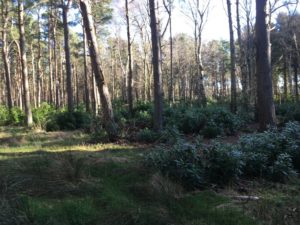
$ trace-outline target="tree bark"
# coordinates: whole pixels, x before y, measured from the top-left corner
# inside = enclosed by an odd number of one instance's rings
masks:
[[[276,122],[275,109],[273,97],[272,79],[271,70],[271,58],[270,35],[270,30],[269,26],[267,22],[267,0],[256,0],[256,53],[256,60],[257,82],[257,89],[258,117],[259,121],[260,129],[263,130],[267,129],[267,126],[275,126]]]
[[[11,78],[9,64],[7,40],[7,29],[9,17],[8,14],[8,2],[7,0],[3,0],[2,2],[1,0],[2,6],[2,53],[4,69],[5,74],[7,101],[7,105],[9,110],[11,110],[13,106],[12,94],[11,83]]]
[[[230,66],[231,70],[231,111],[232,113],[236,113],[237,109],[237,99],[236,80],[236,65],[235,50],[234,37],[232,20],[231,7],[231,0],[227,0],[228,22],[229,21],[230,40],[230,56],[231,62]]]
[[[68,0],[67,4],[65,5],[63,0],[62,2],[63,6],[62,15],[63,19],[64,41],[64,46],[65,54],[66,66],[67,88],[67,95],[68,111],[71,112],[73,111],[74,107],[73,95],[72,80],[71,57],[70,59],[70,55],[69,38],[68,15],[69,8],[72,2],[72,0]]]
[[[19,23],[19,31],[21,60],[23,86],[24,98],[24,102],[26,118],[26,126],[31,127],[33,123],[31,108],[30,97],[29,87],[28,76],[27,60],[26,53],[26,40],[25,36],[24,17],[24,7],[23,0],[19,0],[18,3],[18,7],[19,13],[18,11]]]
[[[89,87],[88,71],[87,68],[87,56],[86,52],[87,44],[86,36],[85,32],[84,25],[82,25],[83,31],[83,41],[84,47],[83,45],[84,59],[84,83],[85,91],[84,89],[85,97],[85,107],[87,112],[90,112],[90,104]]]
[[[103,120],[104,126],[109,135],[110,139],[114,140],[118,136],[117,132],[117,128],[114,119],[113,110],[109,91],[107,86],[105,80],[101,66],[100,61],[100,54],[96,37],[96,31],[95,33],[94,23],[91,10],[90,1],[88,0],[80,0],[80,7],[87,38],[89,47],[91,61],[92,63],[92,69],[93,69],[99,91],[101,101],[103,116]]]
[[[152,47],[152,62],[153,66],[154,88],[154,129],[158,131],[162,131],[163,121],[163,99],[162,82],[161,73],[160,52],[159,35],[157,27],[157,22],[155,8],[155,1],[153,0],[149,0],[150,18],[151,37]]]
[[[128,103],[129,115],[132,116],[133,114],[133,103],[132,84],[133,75],[132,66],[132,62],[131,39],[130,26],[129,15],[128,4],[128,0],[125,0],[125,12],[126,16],[127,32],[127,41],[128,59],[128,78],[127,83],[128,81],[127,94]]]
[[[249,103],[249,99],[248,96],[249,92],[248,76],[246,60],[244,47],[242,43],[241,25],[240,22],[240,1],[238,0],[236,0],[236,13],[237,27],[237,31],[239,50],[239,63],[241,71],[242,87],[242,103],[244,110],[248,110]]]

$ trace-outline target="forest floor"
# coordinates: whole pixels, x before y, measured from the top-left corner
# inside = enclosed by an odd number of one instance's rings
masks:
[[[103,144],[90,144],[88,135],[78,131],[74,132],[55,132],[29,131],[23,128],[13,127],[0,127],[0,225],[30,224],[39,225],[162,225],[235,225],[265,224],[292,225],[300,224],[300,181],[295,181],[287,185],[261,182],[257,181],[242,181],[238,184],[233,184],[223,189],[213,187],[209,190],[186,192],[183,188],[144,166],[143,157],[145,153],[151,151],[151,146],[125,143]]]

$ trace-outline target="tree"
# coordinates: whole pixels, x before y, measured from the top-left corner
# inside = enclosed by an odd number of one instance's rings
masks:
[[[236,80],[236,62],[235,50],[234,37],[232,20],[231,7],[231,0],[227,0],[228,22],[229,21],[230,40],[230,47],[231,65],[231,107],[231,111],[234,113],[236,113],[237,109],[237,99]]]
[[[101,101],[103,116],[103,123],[107,132],[108,132],[110,139],[114,140],[118,136],[117,131],[116,125],[114,119],[113,110],[109,91],[105,81],[104,75],[101,67],[100,58],[100,52],[99,52],[95,29],[91,9],[90,0],[80,0],[80,6],[83,22],[85,29],[90,55],[92,66],[99,92]]]
[[[68,0],[66,4],[64,0],[62,0],[62,16],[63,20],[64,40],[64,47],[65,53],[66,67],[67,83],[67,87],[68,111],[73,111],[74,106],[73,97],[72,78],[71,60],[70,56],[69,37],[68,17],[68,12],[70,7],[72,3],[72,0]]]
[[[155,0],[149,0],[150,20],[151,35],[152,49],[152,63],[153,67],[154,87],[154,126],[155,130],[160,131],[162,130],[163,122],[163,98],[162,81],[161,74],[160,51],[159,34],[157,26],[157,22],[155,8],[156,10],[155,4]]]
[[[11,77],[9,65],[8,50],[8,44],[7,35],[8,31],[9,11],[9,2],[8,0],[5,0],[1,1],[2,24],[2,53],[4,68],[6,84],[7,102],[7,103],[9,110],[11,110],[13,106],[12,94],[11,85]]]
[[[127,94],[129,110],[129,115],[132,116],[133,114],[133,105],[132,86],[132,81],[133,77],[132,66],[132,62],[131,39],[130,26],[129,15],[128,4],[128,0],[125,0],[125,12],[126,16],[127,34],[127,41],[128,59],[128,81],[127,79],[128,85]]]
[[[271,59],[270,36],[270,29],[269,24],[267,20],[267,0],[256,0],[256,28],[255,26],[256,34],[256,61],[257,83],[257,90],[258,112],[258,117],[261,131],[267,129],[267,126],[275,126],[276,122],[275,109],[273,97],[272,79],[271,70]]]
[[[191,18],[194,24],[194,52],[196,68],[196,72],[195,76],[197,81],[196,82],[197,86],[196,87],[198,93],[197,94],[199,98],[200,102],[202,106],[206,106],[207,102],[207,99],[205,91],[204,80],[204,69],[202,59],[202,36],[204,27],[206,22],[210,4],[210,0],[201,1],[201,3],[200,4],[200,0],[189,0],[187,1],[190,12],[192,14]]]
[[[26,56],[26,40],[25,35],[24,14],[24,5],[23,0],[18,0],[18,9],[19,29],[19,36],[21,60],[21,64],[22,70],[21,69],[22,74],[23,90],[24,96],[24,100],[26,119],[26,126],[31,127],[33,123],[31,108],[30,97],[29,87],[28,76],[27,57]]]

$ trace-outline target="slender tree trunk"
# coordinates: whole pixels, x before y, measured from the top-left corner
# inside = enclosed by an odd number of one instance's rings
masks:
[[[238,0],[236,0],[236,14],[237,26],[237,30],[239,49],[239,62],[241,70],[242,87],[242,91],[243,105],[244,110],[248,110],[249,103],[248,92],[249,88],[248,85],[248,80],[247,75],[248,77],[247,68],[245,57],[245,52],[244,47],[242,43],[241,27],[240,20],[240,1]]]
[[[258,117],[261,130],[266,130],[268,125],[272,126],[276,126],[276,120],[274,103],[273,96],[272,84],[271,65],[271,58],[270,35],[270,30],[267,21],[267,0],[256,0],[256,55],[257,86],[258,113]]]
[[[100,61],[100,54],[96,37],[96,33],[94,27],[94,23],[91,10],[90,1],[88,0],[80,0],[80,7],[82,15],[87,38],[89,47],[90,55],[93,70],[95,75],[96,81],[99,91],[101,102],[103,114],[103,121],[105,128],[109,135],[110,139],[114,139],[118,136],[117,132],[117,128],[115,123],[110,95],[108,88],[105,82],[105,80],[101,66]]]
[[[236,80],[236,70],[235,50],[234,37],[232,20],[231,7],[231,0],[227,0],[228,19],[229,21],[230,40],[230,50],[231,64],[230,69],[231,67],[231,111],[234,113],[236,113],[237,109],[237,99]]]
[[[24,94],[24,101],[26,117],[26,123],[28,127],[31,127],[33,123],[31,108],[30,97],[29,87],[28,76],[27,60],[26,53],[26,41],[25,37],[24,16],[24,9],[23,0],[19,0],[18,3],[18,7],[19,11],[18,15],[19,19],[19,27],[20,45],[21,61],[22,71],[22,75]]]
[[[84,28],[84,26],[82,26],[83,30],[83,41],[84,47],[83,45],[84,55],[84,78],[85,94],[85,103],[86,111],[89,112],[90,112],[90,103],[89,90],[88,85],[89,81],[88,78],[87,61],[87,56],[86,52],[87,44],[86,36]]]
[[[36,94],[36,77],[35,62],[35,56],[33,46],[33,44],[31,44],[31,58],[32,62],[31,60],[32,66],[32,79],[33,95],[34,107],[37,107]]]
[[[294,76],[295,92],[295,101],[298,102],[299,102],[299,96],[298,79],[298,75],[299,59],[299,52],[297,38],[296,34],[294,33],[293,37],[294,45],[295,49],[293,66],[294,68]]]
[[[73,111],[74,107],[73,95],[72,80],[71,57],[70,59],[70,55],[69,38],[68,15],[69,8],[72,2],[72,0],[68,0],[67,4],[65,5],[63,0],[63,8],[62,12],[64,33],[64,45],[65,55],[66,67],[67,89],[67,95],[68,111],[71,112]]]
[[[161,71],[160,54],[159,35],[157,27],[157,22],[155,8],[156,10],[155,4],[155,0],[149,0],[150,18],[151,35],[152,49],[152,62],[153,66],[154,88],[154,126],[155,130],[160,131],[162,130],[163,122],[163,116],[162,112],[163,110],[163,97],[162,84]]]
[[[284,51],[283,62],[283,78],[284,86],[283,84],[284,88],[284,101],[286,102],[288,99],[288,76],[287,72],[288,74],[287,67],[287,56],[286,51]]]
[[[49,74],[49,101],[51,105],[54,103],[53,86],[53,69],[52,60],[53,62],[52,55],[52,41],[53,31],[53,27],[52,23],[53,21],[52,16],[53,18],[52,11],[52,5],[49,7],[51,7],[49,16],[48,21],[48,56]]]
[[[127,95],[129,111],[130,116],[132,116],[133,112],[133,103],[132,84],[133,75],[132,66],[132,59],[131,42],[130,23],[129,19],[128,0],[125,0],[125,11],[126,15],[127,33],[127,40],[128,58],[128,81],[127,79],[128,84],[127,91]]]
[[[2,6],[2,53],[3,61],[5,76],[6,85],[7,105],[10,111],[11,110],[13,106],[12,94],[11,83],[11,78],[9,64],[8,52],[7,39],[7,29],[9,17],[8,16],[8,2],[7,0],[3,0],[2,2],[1,0]]]
[[[42,74],[41,67],[41,40],[40,23],[40,12],[38,9],[38,51],[37,68],[37,107],[39,107],[41,102],[41,72]]]

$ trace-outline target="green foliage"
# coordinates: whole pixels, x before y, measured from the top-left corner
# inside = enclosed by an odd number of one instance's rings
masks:
[[[292,103],[288,102],[289,103],[285,103],[277,105],[276,106],[276,114],[281,124],[284,124],[290,121],[296,121],[300,122],[300,105],[296,103]]]
[[[147,155],[145,159],[146,164],[151,167],[158,169],[165,175],[179,182],[184,186],[189,189],[197,187],[203,187],[204,183],[203,167],[201,159],[195,147],[195,146],[185,143],[178,143],[170,149],[159,149],[156,151]]]
[[[45,102],[46,103],[42,103],[40,107],[36,108],[35,107],[32,111],[33,116],[33,120],[35,124],[36,125],[42,127],[40,128],[45,128],[46,126],[47,121],[50,116],[55,113],[55,109],[49,104]]]
[[[242,136],[238,144],[233,145],[217,142],[207,146],[202,145],[196,146],[185,143],[181,141],[176,144],[169,149],[162,148],[155,152],[148,155],[145,160],[148,165],[160,170],[163,174],[168,176],[173,179],[178,181],[186,187],[197,187],[201,184],[208,183],[213,183],[223,185],[236,180],[241,177],[252,178],[260,178],[277,182],[286,182],[296,176],[296,169],[299,173],[300,149],[300,123],[289,123],[281,130],[270,129],[263,133],[258,133]]]
[[[242,153],[234,148],[232,145],[217,142],[204,150],[204,161],[203,159],[204,165],[206,178],[209,182],[223,185],[235,180],[242,174],[242,169],[244,164],[242,158]]]
[[[207,122],[204,127],[202,131],[201,132],[202,135],[207,138],[214,138],[222,134],[223,132],[222,128],[212,120],[211,120]]]
[[[8,108],[2,105],[0,105],[0,126],[6,125],[8,123],[9,119],[9,110],[7,109]]]
[[[152,143],[159,139],[159,134],[156,132],[147,128],[143,128],[145,129],[141,129],[137,134],[137,140],[141,142],[148,143]]]
[[[205,137],[209,138],[213,138],[222,135],[231,135],[235,133],[242,125],[243,121],[240,117],[235,115],[231,113],[228,109],[221,107],[210,106],[206,108],[200,108],[196,106],[178,105],[180,106],[173,106],[173,108],[167,108],[164,112],[167,125],[176,125],[180,131],[186,134],[201,133]]]
[[[77,111],[71,112],[64,111],[60,112],[57,112],[53,114],[49,117],[47,122],[46,125],[46,131],[65,130],[86,129],[90,128],[91,122],[91,116],[89,113],[81,111]]]
[[[262,133],[247,135],[241,137],[238,148],[240,148],[244,155],[245,166],[243,170],[246,177],[259,177],[282,182],[287,180],[291,177],[295,177],[295,169],[299,171],[300,147],[300,143],[299,139],[300,133],[300,124],[289,122],[281,131],[274,129],[270,129]]]
[[[10,118],[9,120],[9,124],[16,125],[24,125],[25,123],[25,121],[26,117],[24,112],[18,107],[13,107],[11,110]]]

